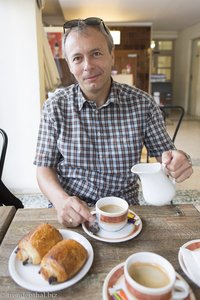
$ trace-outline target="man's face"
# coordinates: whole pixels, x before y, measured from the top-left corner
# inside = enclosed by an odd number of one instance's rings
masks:
[[[89,99],[93,97],[101,92],[108,90],[110,87],[110,79],[112,67],[114,63],[114,55],[113,50],[110,54],[106,40],[103,34],[94,27],[88,27],[86,31],[82,32],[76,31],[76,29],[72,29],[69,34],[66,40],[65,45],[65,50],[67,57],[68,64],[71,72],[75,77],[79,84],[83,92]]]

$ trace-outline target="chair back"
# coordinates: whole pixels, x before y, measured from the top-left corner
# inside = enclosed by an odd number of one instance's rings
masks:
[[[1,180],[4,165],[5,159],[7,148],[8,142],[8,138],[6,132],[2,129],[0,127],[0,178]]]
[[[16,209],[25,207],[24,206],[23,203],[16,197],[12,193],[5,185],[2,181],[1,177],[2,177],[3,170],[5,159],[8,143],[8,137],[6,133],[3,129],[0,128],[0,205],[13,206],[15,206]]]
[[[174,105],[168,105],[166,106],[161,106],[160,108],[163,114],[165,120],[166,122],[167,117],[174,112],[176,112],[176,116],[177,120],[173,122],[176,123],[174,131],[172,136],[172,140],[174,143],[178,132],[184,116],[185,112],[183,107],[182,106]]]
[[[160,106],[160,109],[162,113],[163,117],[165,121],[166,122],[167,122],[167,118],[170,116],[171,119],[171,114],[174,112],[176,112],[176,121],[174,121],[175,124],[174,131],[171,138],[174,143],[176,138],[176,137],[183,119],[185,112],[183,107],[182,106],[169,105],[165,106]],[[146,157],[146,162],[154,162],[155,160],[155,158],[154,158],[150,160],[147,149],[144,146],[145,150],[144,153]],[[146,150],[146,154],[145,152]]]

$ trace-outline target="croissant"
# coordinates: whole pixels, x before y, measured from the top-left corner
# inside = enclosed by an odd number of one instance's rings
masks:
[[[86,261],[88,256],[87,250],[78,242],[72,239],[70,239],[61,241],[54,246],[43,258],[41,262],[41,268],[39,272],[50,284],[55,283],[64,282],[72,277],[82,268]]]
[[[31,263],[35,265],[40,264],[41,261],[44,255],[56,244],[63,239],[62,235],[60,233],[56,228],[49,224],[42,224],[35,228],[35,230],[30,232],[19,241],[18,246],[16,253],[17,258],[22,261],[24,265],[28,263]]]

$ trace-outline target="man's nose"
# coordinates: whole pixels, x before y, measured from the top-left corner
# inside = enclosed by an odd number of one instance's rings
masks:
[[[92,66],[92,62],[90,58],[85,58],[84,61],[84,69],[86,72],[89,68],[90,70]]]

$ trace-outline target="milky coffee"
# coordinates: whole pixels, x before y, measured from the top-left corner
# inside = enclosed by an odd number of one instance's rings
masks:
[[[117,213],[123,211],[123,208],[121,206],[113,204],[107,204],[100,207],[101,212],[102,211],[110,213]]]
[[[129,274],[133,279],[134,280],[141,285],[151,288],[160,288],[166,286],[170,283],[170,280],[163,268],[158,265],[150,263],[142,262],[136,262],[129,266]]]

